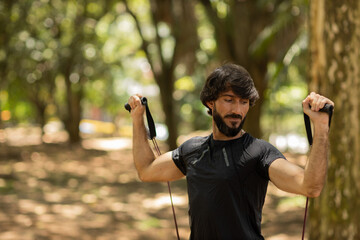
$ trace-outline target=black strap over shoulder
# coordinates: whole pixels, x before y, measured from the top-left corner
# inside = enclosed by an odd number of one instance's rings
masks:
[[[311,128],[310,119],[308,115],[304,113],[304,119],[307,136],[310,147],[311,146],[313,142],[312,132]],[[325,105],[322,109],[318,110],[321,112],[325,112],[328,113],[329,117],[329,127],[330,127],[332,115],[333,113],[333,106],[329,104],[325,104]]]

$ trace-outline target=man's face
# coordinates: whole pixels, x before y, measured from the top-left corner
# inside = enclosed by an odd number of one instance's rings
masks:
[[[246,115],[249,109],[249,100],[241,98],[237,96],[231,91],[227,91],[220,95],[220,97],[214,102],[212,112],[213,110],[213,118],[215,123],[217,127],[221,133],[228,137],[235,137],[241,130],[245,121]]]

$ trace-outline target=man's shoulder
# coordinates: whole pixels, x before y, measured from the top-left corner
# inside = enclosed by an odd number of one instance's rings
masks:
[[[263,139],[261,139],[254,137],[249,134],[247,134],[243,143],[244,144],[243,147],[248,152],[253,154],[251,155],[262,155],[268,152],[269,151],[273,151],[277,152],[279,151],[277,148],[267,141]]]
[[[245,145],[251,146],[253,147],[266,146],[266,147],[271,145],[270,143],[263,139],[257,138],[252,136],[251,134],[247,133],[245,137]]]
[[[184,142],[179,148],[180,148],[183,155],[186,155],[191,153],[200,149],[204,146],[207,145],[207,142],[210,136],[195,136],[197,137],[193,137]]]
[[[196,136],[194,137],[193,137],[187,140],[182,144],[180,145],[183,146],[192,146],[194,148],[198,147],[204,144],[205,143],[206,143],[210,136]]]

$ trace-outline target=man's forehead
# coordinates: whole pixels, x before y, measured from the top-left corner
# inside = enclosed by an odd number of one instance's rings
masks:
[[[220,93],[219,97],[232,97],[237,98],[244,99],[246,98],[243,98],[240,96],[236,94],[231,90],[227,91]]]

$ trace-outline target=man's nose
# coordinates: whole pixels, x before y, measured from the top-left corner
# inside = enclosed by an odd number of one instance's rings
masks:
[[[232,113],[241,115],[242,111],[242,106],[240,102],[239,101],[235,101],[232,106]]]

